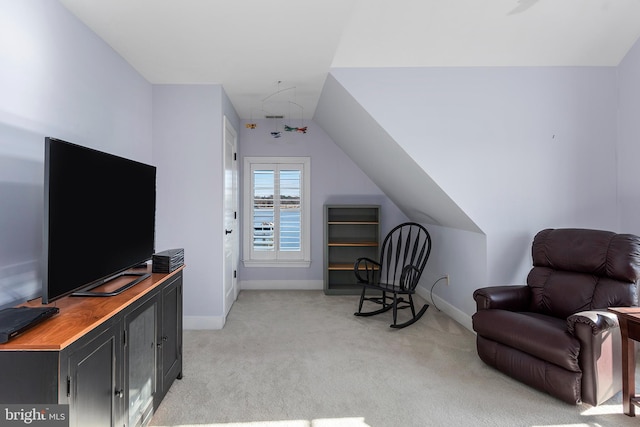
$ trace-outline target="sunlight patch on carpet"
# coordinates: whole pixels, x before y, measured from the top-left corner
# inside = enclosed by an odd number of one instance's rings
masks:
[[[372,427],[365,423],[364,417],[351,417],[349,418],[335,418],[327,419],[301,420],[273,421],[260,421],[252,422],[230,423],[215,423],[193,424],[182,424],[162,427]]]
[[[602,405],[590,408],[582,412],[581,415],[586,416],[600,415],[613,414],[621,414],[623,413],[621,404],[613,404],[611,405]]]
[[[577,424],[555,424],[535,425],[530,426],[532,427],[598,427],[602,426],[600,424],[586,423],[579,423]]]

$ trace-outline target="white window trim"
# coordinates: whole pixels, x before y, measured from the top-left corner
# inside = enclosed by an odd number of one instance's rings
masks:
[[[244,267],[309,267],[311,262],[310,257],[310,199],[310,161],[310,157],[245,157],[243,168],[243,263]],[[251,237],[252,233],[252,204],[251,200],[253,192],[252,185],[252,164],[277,164],[282,165],[291,164],[302,165],[303,171],[302,175],[301,214],[301,259],[252,259],[252,245]]]

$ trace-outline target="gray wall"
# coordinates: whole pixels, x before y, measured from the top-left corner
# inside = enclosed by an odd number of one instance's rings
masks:
[[[223,210],[223,116],[227,116],[234,127],[238,130],[239,120],[221,85],[154,85],[153,90],[153,159],[158,168],[158,188],[164,189],[158,194],[156,249],[184,248],[187,267],[184,272],[185,283],[184,299],[185,329],[220,328],[224,325],[223,306]]]
[[[535,232],[547,227],[583,227],[619,230],[617,202],[617,133],[618,81],[616,67],[548,68],[472,68],[334,69],[331,74],[400,146],[477,225],[487,238],[482,249],[482,237],[441,227],[443,247],[434,246],[434,262],[429,264],[423,288],[428,288],[441,273],[451,275],[451,286],[437,286],[435,294],[466,319],[475,311],[471,293],[478,287],[494,284],[523,283],[530,266],[530,243]],[[413,206],[398,206],[410,213]],[[373,178],[377,172],[363,169]]]
[[[434,251],[422,289],[428,289],[441,273],[451,274],[451,287],[437,286],[435,295],[465,316],[472,311],[471,290],[486,284],[523,282],[530,263],[529,246],[533,234],[543,227],[580,226],[640,233],[640,222],[636,216],[640,203],[635,167],[640,129],[636,119],[640,111],[640,49],[636,43],[619,67],[597,68],[451,68],[335,70],[331,73],[373,117],[483,231],[478,234],[438,225],[429,226],[434,236]],[[312,121],[303,144],[254,137],[240,123],[220,85],[155,89],[118,55],[57,2],[46,0],[0,0],[0,58],[0,201],[0,306],[33,296],[39,289],[39,259],[41,251],[43,137],[53,136],[159,166],[157,248],[185,247],[188,264],[184,314],[217,325],[222,315],[222,278],[207,264],[221,262],[222,233],[215,226],[223,214],[212,206],[222,201],[222,115],[230,116],[240,135],[240,155],[311,155],[314,193],[314,218],[320,218],[322,203],[360,200],[364,202],[379,201],[383,206],[383,219],[403,220],[404,215]],[[310,269],[242,269],[240,281],[281,280],[321,280],[321,250],[314,246]],[[314,221],[314,245],[322,245],[320,221]],[[185,106],[185,112],[171,106],[173,101]],[[160,124],[159,117],[174,120]],[[197,118],[195,129],[187,125]],[[372,150],[379,141],[371,140]]]
[[[0,306],[9,305],[40,294],[40,260],[42,248],[44,136],[52,136],[147,163],[151,162],[151,85],[107,45],[56,1],[42,0],[18,1],[0,0],[0,56],[2,62],[0,76]]]
[[[638,161],[640,155],[640,77],[640,42],[639,40],[630,50],[617,69],[619,78],[619,132],[617,157],[618,163],[617,167],[618,179],[618,204],[620,219],[620,229],[629,232],[640,235],[640,219],[638,214],[640,210],[640,180],[638,176]]]
[[[239,150],[241,168],[244,157],[255,156],[311,156],[311,264],[309,268],[246,268],[241,265],[239,272],[239,278],[243,289],[288,288],[322,289],[323,271],[323,211],[325,203],[346,204],[381,204],[381,229],[383,233],[395,225],[406,220],[406,217],[334,142],[315,122],[308,120],[303,123],[295,122],[283,122],[292,126],[308,126],[308,133],[282,132],[282,138],[273,138],[269,133],[275,130],[283,130],[282,122],[271,119],[252,120],[257,125],[256,129],[247,129],[244,121],[239,132],[240,145]]]

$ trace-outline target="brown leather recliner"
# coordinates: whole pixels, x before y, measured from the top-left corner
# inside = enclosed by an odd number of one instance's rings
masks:
[[[476,290],[473,295],[478,309],[473,316],[473,328],[477,334],[477,350],[480,358],[487,364],[520,381],[572,404],[585,403],[597,405],[607,400],[621,390],[621,345],[617,317],[606,310],[610,306],[638,306],[638,280],[640,276],[640,237],[634,235],[583,229],[546,229],[536,234],[532,247],[533,267],[527,278],[527,285],[487,287]]]

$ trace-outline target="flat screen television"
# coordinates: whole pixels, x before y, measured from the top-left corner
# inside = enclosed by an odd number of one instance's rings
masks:
[[[67,295],[108,296],[117,294],[146,278],[148,274],[127,271],[151,259],[154,251],[156,191],[156,167],[57,139],[46,137],[45,142],[45,157],[42,298],[43,305]],[[138,277],[114,292],[99,293],[90,290],[112,279],[126,274]]]

